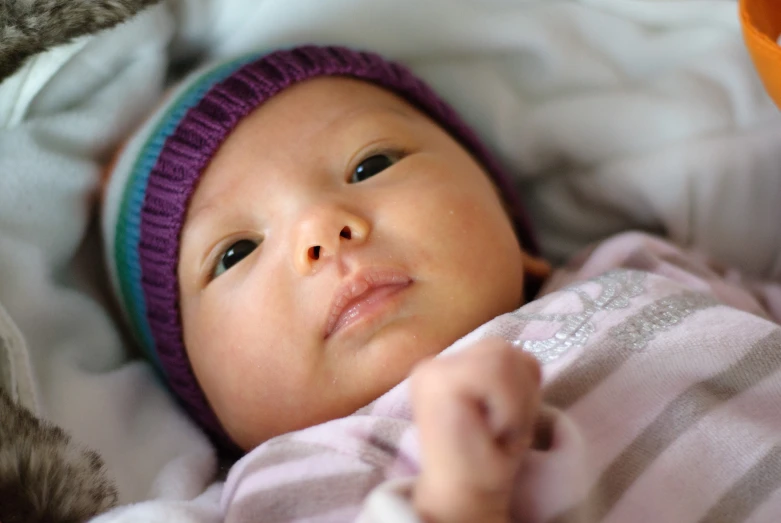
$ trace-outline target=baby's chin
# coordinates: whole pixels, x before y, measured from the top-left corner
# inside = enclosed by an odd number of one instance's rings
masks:
[[[310,404],[310,408],[290,406],[290,415],[275,423],[268,423],[268,419],[260,420],[257,416],[236,418],[233,422],[223,422],[224,429],[233,442],[245,452],[249,452],[260,445],[278,437],[351,416],[367,406],[397,385],[405,380],[403,378],[391,382],[365,394],[356,394],[348,398],[343,398],[326,405],[320,405],[316,408]]]
[[[322,393],[319,398],[312,397],[309,402],[302,400],[298,405],[292,404],[286,409],[287,415],[281,412],[276,416],[268,416],[262,419],[252,412],[244,412],[239,415],[234,415],[232,420],[220,418],[224,429],[233,442],[246,453],[260,445],[275,438],[353,415],[360,412],[374,401],[388,392],[405,380],[417,364],[441,351],[437,350],[430,354],[426,352],[395,371],[396,376],[387,373],[374,377],[367,376],[362,385],[339,397],[334,397],[329,401],[325,401]],[[314,393],[327,389],[327,385],[312,387]],[[336,379],[337,384],[347,378]]]
[[[459,339],[495,316],[497,312],[495,300],[492,308],[458,307],[445,310],[416,302],[413,295],[410,307],[401,309],[368,336],[359,329],[334,339],[332,343],[302,351],[327,355],[302,366],[284,364],[273,371],[256,373],[251,369],[233,369],[237,372],[219,372],[213,386],[232,387],[226,395],[224,388],[221,400],[212,405],[225,430],[234,442],[246,452],[270,439],[354,414],[404,381],[419,363],[440,353]],[[264,382],[264,389],[251,389]],[[290,348],[304,344],[289,343]],[[353,338],[360,338],[361,342],[356,345]],[[244,384],[238,388],[232,385],[240,382]],[[283,373],[286,379],[277,379]]]

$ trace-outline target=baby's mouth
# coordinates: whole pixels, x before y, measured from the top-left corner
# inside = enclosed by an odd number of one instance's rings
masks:
[[[410,277],[397,269],[373,267],[361,270],[346,279],[338,289],[334,296],[326,324],[324,338],[327,339],[337,332],[345,329],[359,322],[375,317],[383,312],[395,296],[414,282]]]

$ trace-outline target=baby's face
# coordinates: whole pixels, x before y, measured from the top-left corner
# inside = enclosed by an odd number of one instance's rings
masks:
[[[285,90],[244,119],[218,151],[203,176],[191,202],[184,227],[178,271],[185,345],[197,378],[226,432],[245,450],[272,437],[352,413],[402,381],[416,363],[439,352],[479,325],[520,305],[523,283],[523,255],[501,201],[485,172],[457,142],[424,115],[398,97],[370,84],[343,78],[317,78]]]

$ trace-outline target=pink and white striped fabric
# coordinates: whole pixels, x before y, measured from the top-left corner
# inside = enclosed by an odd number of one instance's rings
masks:
[[[443,352],[442,356],[463,350],[485,336],[499,336],[536,355],[543,364],[544,405],[538,421],[538,446],[528,453],[518,478],[512,512],[514,522],[781,522],[781,327],[781,284],[752,282],[647,235],[628,232],[591,248],[555,274],[539,299],[487,323]],[[408,500],[421,459],[405,381],[354,415],[270,440],[244,457],[230,470],[221,499],[226,522],[417,522]]]

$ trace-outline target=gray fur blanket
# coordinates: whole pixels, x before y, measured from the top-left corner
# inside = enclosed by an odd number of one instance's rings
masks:
[[[103,461],[99,455],[76,442],[62,429],[39,419],[21,403],[13,400],[0,379],[0,523],[81,523],[114,506],[117,501],[117,490],[105,471]],[[158,0],[0,0],[0,82],[18,70],[28,58],[80,36],[97,32],[117,25]],[[8,374],[7,359],[0,357],[0,375]],[[0,353],[5,348],[0,344]],[[0,342],[4,339],[0,331]]]
[[[93,33],[115,26],[148,6],[160,0],[0,0],[0,81],[17,71],[27,58],[80,36]]]
[[[13,402],[0,387],[0,487],[0,522],[5,523],[80,523],[114,506],[117,500],[117,491],[110,479],[106,476],[102,459],[98,454],[82,447],[76,443],[60,428],[41,421],[25,408]]]

